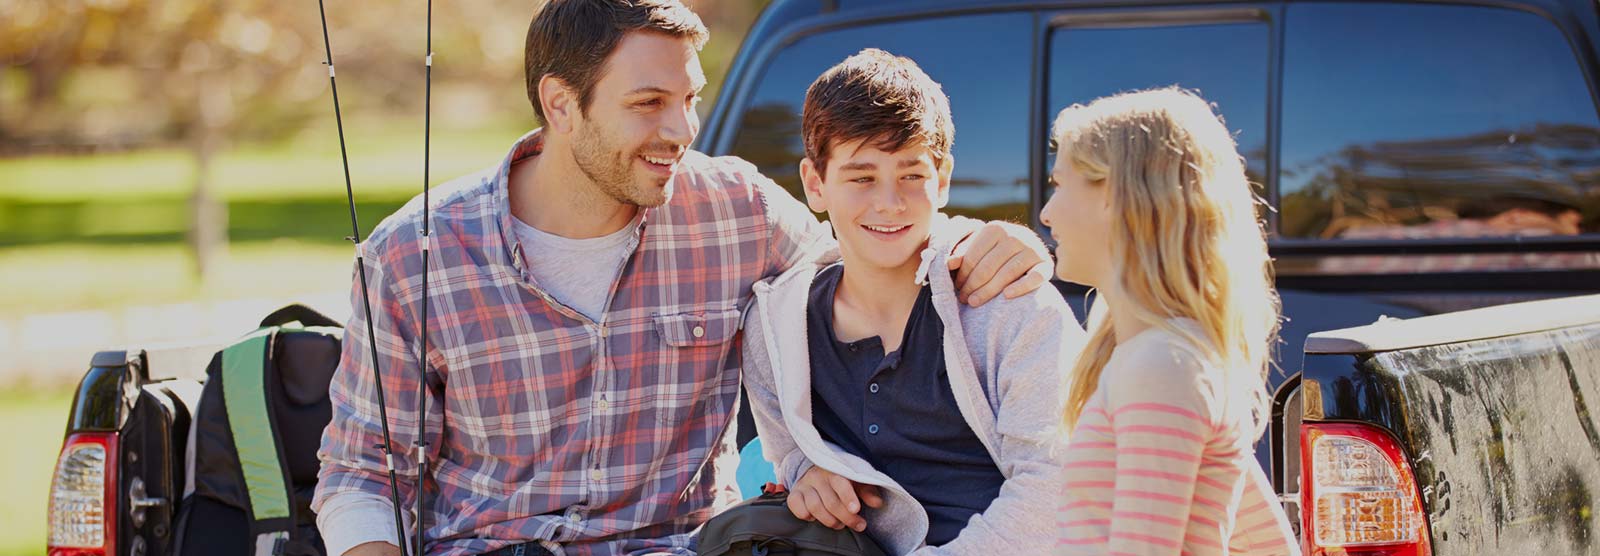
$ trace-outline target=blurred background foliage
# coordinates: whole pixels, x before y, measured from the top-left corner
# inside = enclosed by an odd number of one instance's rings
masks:
[[[188,281],[179,287],[150,285],[158,297],[181,298],[219,289],[212,281],[240,254],[323,252],[348,236],[342,176],[317,3],[257,0],[0,0],[0,264],[0,280],[52,272],[28,261],[47,261],[62,247],[122,276],[97,291],[15,291],[0,293],[0,311],[95,308],[141,292],[129,283],[148,273]],[[325,3],[363,232],[421,189],[426,2],[335,2]],[[534,126],[522,76],[524,34],[538,1],[462,0],[434,5],[432,183],[497,163],[512,140]],[[701,58],[710,80],[704,110],[712,106],[722,74],[765,0],[687,0],[713,32]],[[151,267],[174,264],[189,268],[176,273]],[[327,254],[345,266],[345,250]],[[250,248],[264,241],[279,249]]]

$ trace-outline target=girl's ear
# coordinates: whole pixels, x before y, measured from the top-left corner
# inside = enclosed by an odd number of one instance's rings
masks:
[[[805,158],[800,163],[800,172],[807,204],[810,209],[817,213],[825,213],[827,209],[826,201],[823,190],[823,179],[821,171],[810,158]]]

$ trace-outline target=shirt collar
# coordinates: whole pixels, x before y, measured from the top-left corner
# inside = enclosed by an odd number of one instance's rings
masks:
[[[503,159],[494,177],[493,192],[493,211],[506,258],[514,268],[526,278],[524,251],[515,229],[509,196],[509,173],[513,164],[527,158],[543,154],[543,128],[538,128],[528,132],[515,141],[509,152]],[[638,224],[629,223],[634,227],[633,247],[640,245],[649,214],[653,209],[640,209],[633,220]]]

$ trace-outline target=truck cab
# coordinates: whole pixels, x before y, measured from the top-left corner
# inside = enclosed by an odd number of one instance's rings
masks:
[[[740,156],[799,197],[800,117],[805,88],[827,67],[868,46],[911,58],[945,88],[955,117],[954,174],[947,212],[1041,227],[1038,211],[1048,198],[1049,131],[1060,109],[1122,91],[1173,85],[1196,90],[1213,104],[1232,131],[1261,201],[1286,319],[1270,386],[1276,392],[1274,430],[1258,441],[1256,453],[1297,523],[1306,554],[1588,554],[1594,551],[1591,486],[1600,476],[1592,403],[1600,366],[1592,357],[1596,293],[1600,291],[1600,119],[1597,115],[1600,23],[1593,1],[1431,2],[869,1],[775,0],[745,39],[697,145],[708,154]],[[1340,492],[1381,487],[1316,481],[1318,473],[1358,464],[1385,462],[1387,498]],[[1072,284],[1056,283],[1081,318],[1089,292]],[[1578,452],[1560,457],[1541,447],[1552,442]],[[1534,456],[1562,470],[1548,477]],[[1502,389],[1513,384],[1530,389],[1516,396]]]

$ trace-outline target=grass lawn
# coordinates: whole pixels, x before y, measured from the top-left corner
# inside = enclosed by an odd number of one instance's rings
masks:
[[[191,261],[184,247],[177,244],[135,245],[59,245],[0,248],[0,311],[0,315],[14,315],[212,300],[229,300],[250,297],[278,297],[332,291],[348,291],[353,261],[353,247],[346,243],[312,243],[289,240],[234,243],[208,280],[200,284],[191,273]]]
[[[189,153],[179,147],[87,156],[41,156],[0,160],[0,248],[70,243],[125,244],[182,242],[191,219],[188,198],[194,182],[194,163]],[[281,144],[245,144],[218,154],[211,179],[216,196],[228,205],[228,235],[234,240],[293,239],[334,242],[348,234],[345,186],[337,136],[331,126],[312,128]],[[383,216],[422,191],[421,125],[375,122],[368,125],[353,123],[347,127],[351,181],[365,232]],[[498,164],[512,142],[525,130],[503,126],[489,129],[442,128],[433,130],[430,181],[434,187],[459,176]]]
[[[6,176],[0,198],[15,201],[105,201],[187,197],[195,175],[190,152],[177,147],[89,156],[38,156],[0,160],[0,175]],[[305,130],[289,141],[268,145],[243,145],[222,152],[214,164],[213,182],[222,198],[233,200],[291,199],[308,197],[345,196],[337,133],[330,122]],[[346,123],[351,178],[358,200],[365,195],[389,196],[420,192],[422,175],[422,125],[369,120]],[[490,129],[466,129],[435,126],[431,141],[431,177],[435,185],[449,178],[495,164],[524,129],[505,127]]]
[[[4,445],[8,455],[0,459],[0,477],[4,477],[12,491],[5,504],[0,505],[0,556],[38,556],[44,553],[49,486],[71,402],[71,391],[63,390],[42,392],[32,391],[0,390],[0,445]]]
[[[337,135],[330,121],[279,144],[246,144],[222,152],[215,163],[214,182],[219,196],[228,202],[230,253],[203,284],[194,279],[183,242],[189,219],[187,196],[193,180],[192,160],[181,147],[89,156],[44,156],[0,160],[0,291],[0,316],[206,300],[220,300],[348,289],[352,246],[341,239],[350,233]],[[421,189],[421,122],[367,118],[346,121],[353,182],[363,234]],[[431,177],[435,186],[457,176],[498,163],[513,140],[524,131],[509,124],[492,128],[454,128],[437,125],[433,131]]]

